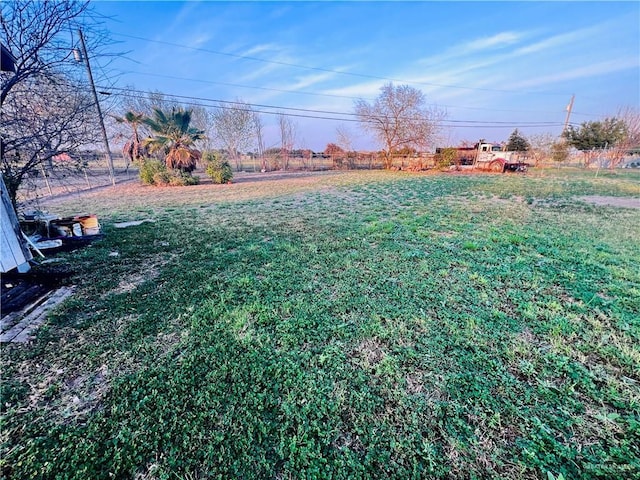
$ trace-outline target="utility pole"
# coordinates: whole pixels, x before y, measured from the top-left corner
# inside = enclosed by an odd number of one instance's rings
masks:
[[[567,108],[567,113],[563,129],[563,134],[565,133],[568,127],[569,122],[571,113],[572,113],[573,103],[574,105],[575,94],[573,94],[571,98],[570,102]]]
[[[88,75],[94,99],[97,111],[105,148],[106,148],[109,173],[113,187],[116,184],[114,171],[113,160],[109,146],[108,139],[98,98],[93,78],[85,43],[84,37],[82,32],[79,28],[78,32],[81,43],[82,53],[84,57]]]

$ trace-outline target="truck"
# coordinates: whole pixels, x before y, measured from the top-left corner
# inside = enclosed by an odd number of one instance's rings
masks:
[[[528,158],[527,152],[515,151],[508,151],[505,146],[499,144],[483,143],[478,143],[477,148],[477,154],[474,166],[478,169],[502,173],[508,171],[526,172],[530,165],[526,161]]]
[[[456,156],[455,165],[451,168],[474,169],[502,173],[507,171],[522,172],[526,172],[530,165],[526,161],[528,158],[527,152],[508,151],[505,146],[498,144],[482,142],[477,142],[474,147],[456,147]],[[436,154],[440,154],[444,152],[445,148],[436,148]]]

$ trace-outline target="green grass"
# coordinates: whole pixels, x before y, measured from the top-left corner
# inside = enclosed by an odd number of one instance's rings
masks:
[[[56,312],[31,346],[2,346],[2,470],[4,478],[345,478],[547,478],[548,473],[570,479],[640,478],[640,210],[589,205],[574,198],[581,195],[640,196],[640,175],[554,171],[521,176],[419,176],[382,172],[327,174],[304,180],[191,187],[88,196],[81,201],[101,218],[106,237],[88,248],[67,254],[77,293]],[[153,218],[156,222],[120,230],[112,228],[113,221]],[[78,202],[57,203],[56,211],[77,212]]]

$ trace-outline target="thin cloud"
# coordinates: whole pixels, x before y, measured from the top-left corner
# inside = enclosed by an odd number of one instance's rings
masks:
[[[275,72],[280,69],[287,68],[287,67],[278,64],[270,63],[271,64],[266,64],[261,67],[252,69],[249,73],[238,77],[233,77],[240,83],[245,83],[257,80]]]
[[[206,44],[213,38],[211,34],[207,33],[201,33],[194,36],[187,41],[187,45],[192,48],[199,48]]]
[[[520,55],[525,55],[555,48],[566,45],[572,45],[581,40],[587,38],[596,38],[600,35],[608,31],[611,27],[610,22],[603,22],[603,23],[586,28],[576,30],[556,35],[550,37],[515,50],[513,54]]]
[[[448,63],[459,62],[459,59],[471,55],[475,56],[480,52],[495,49],[495,47],[503,47],[510,46],[519,42],[529,34],[523,32],[515,33],[517,32],[506,31],[487,37],[482,37],[466,42],[455,45],[438,54],[419,60],[420,64],[431,65],[441,65],[443,62]]]
[[[634,68],[636,69],[640,67],[640,59],[633,57],[628,58],[605,61],[595,64],[588,65],[570,70],[536,78],[513,85],[513,88],[528,88],[541,86],[568,80],[573,80],[583,78],[587,78],[605,75]]]
[[[502,47],[516,43],[524,36],[515,32],[508,32],[502,32],[489,37],[479,38],[461,46],[461,51],[474,52],[490,49],[498,46]]]
[[[282,50],[277,45],[272,43],[262,44],[256,45],[244,51],[238,53],[238,55],[243,56],[255,56],[262,53],[266,52]]]
[[[198,2],[187,2],[180,10],[174,18],[173,22],[167,27],[165,31],[180,31],[182,23],[191,23],[190,18],[194,10],[198,8]]]
[[[376,97],[380,94],[380,89],[385,82],[382,80],[375,80],[375,81],[360,83],[351,85],[344,87],[325,90],[321,93],[329,95],[364,98],[369,98]]]
[[[313,74],[302,77],[299,77],[295,83],[288,85],[281,86],[277,87],[286,90],[297,90],[305,88],[331,79],[335,77],[338,73],[328,72],[321,73]]]

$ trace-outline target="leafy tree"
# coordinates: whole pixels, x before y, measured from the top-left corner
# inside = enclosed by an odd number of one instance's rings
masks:
[[[516,129],[511,133],[506,146],[507,151],[525,152],[530,149],[530,144],[526,138]]]
[[[164,162],[156,159],[146,159],[140,164],[139,171],[139,176],[142,183],[146,185],[168,185],[171,179],[171,176]]]
[[[421,150],[431,143],[438,128],[439,121],[444,118],[444,113],[434,108],[428,108],[424,95],[421,91],[407,85],[395,86],[391,83],[382,86],[380,94],[373,103],[358,99],[355,104],[355,112],[365,130],[373,134],[383,146],[383,162],[385,168],[391,168],[392,164],[393,152],[404,147],[411,147]]]
[[[144,140],[143,145],[149,147],[151,152],[159,152],[164,155],[167,168],[179,170],[186,173],[194,170],[201,157],[200,151],[194,148],[195,142],[205,137],[203,131],[190,126],[191,118],[191,111],[180,108],[173,108],[169,114],[159,109],[153,108],[153,118],[144,118],[144,124],[148,126],[152,133],[152,137]]]
[[[563,135],[567,140],[570,145],[581,151],[600,149],[616,145],[620,141],[624,140],[627,134],[627,127],[625,121],[615,118],[606,118],[601,121],[592,121],[584,122],[577,128],[570,125]]]
[[[267,149],[266,149],[264,153],[266,154],[264,155],[277,156],[281,154],[281,149],[278,147],[271,147]]]
[[[415,155],[418,153],[416,149],[412,147],[407,146],[403,146],[403,147],[393,152],[397,155],[407,157]]]
[[[118,123],[124,123],[130,126],[132,130],[132,136],[125,144],[123,148],[123,155],[131,161],[139,161],[147,154],[147,149],[142,144],[139,134],[139,128],[144,123],[145,115],[142,113],[138,113],[131,111],[127,111],[123,117],[114,117]]]
[[[459,159],[458,150],[453,147],[447,147],[440,150],[436,155],[436,166],[441,170],[445,170],[452,165],[456,165],[456,169],[459,169]]]
[[[626,123],[622,120],[614,117],[612,118],[606,118],[601,121],[595,121],[583,122],[578,129],[570,125],[563,135],[570,145],[583,152],[586,167],[591,163],[601,150],[609,148],[614,148],[623,142],[628,136],[628,129]],[[613,166],[613,162],[609,164]]]

